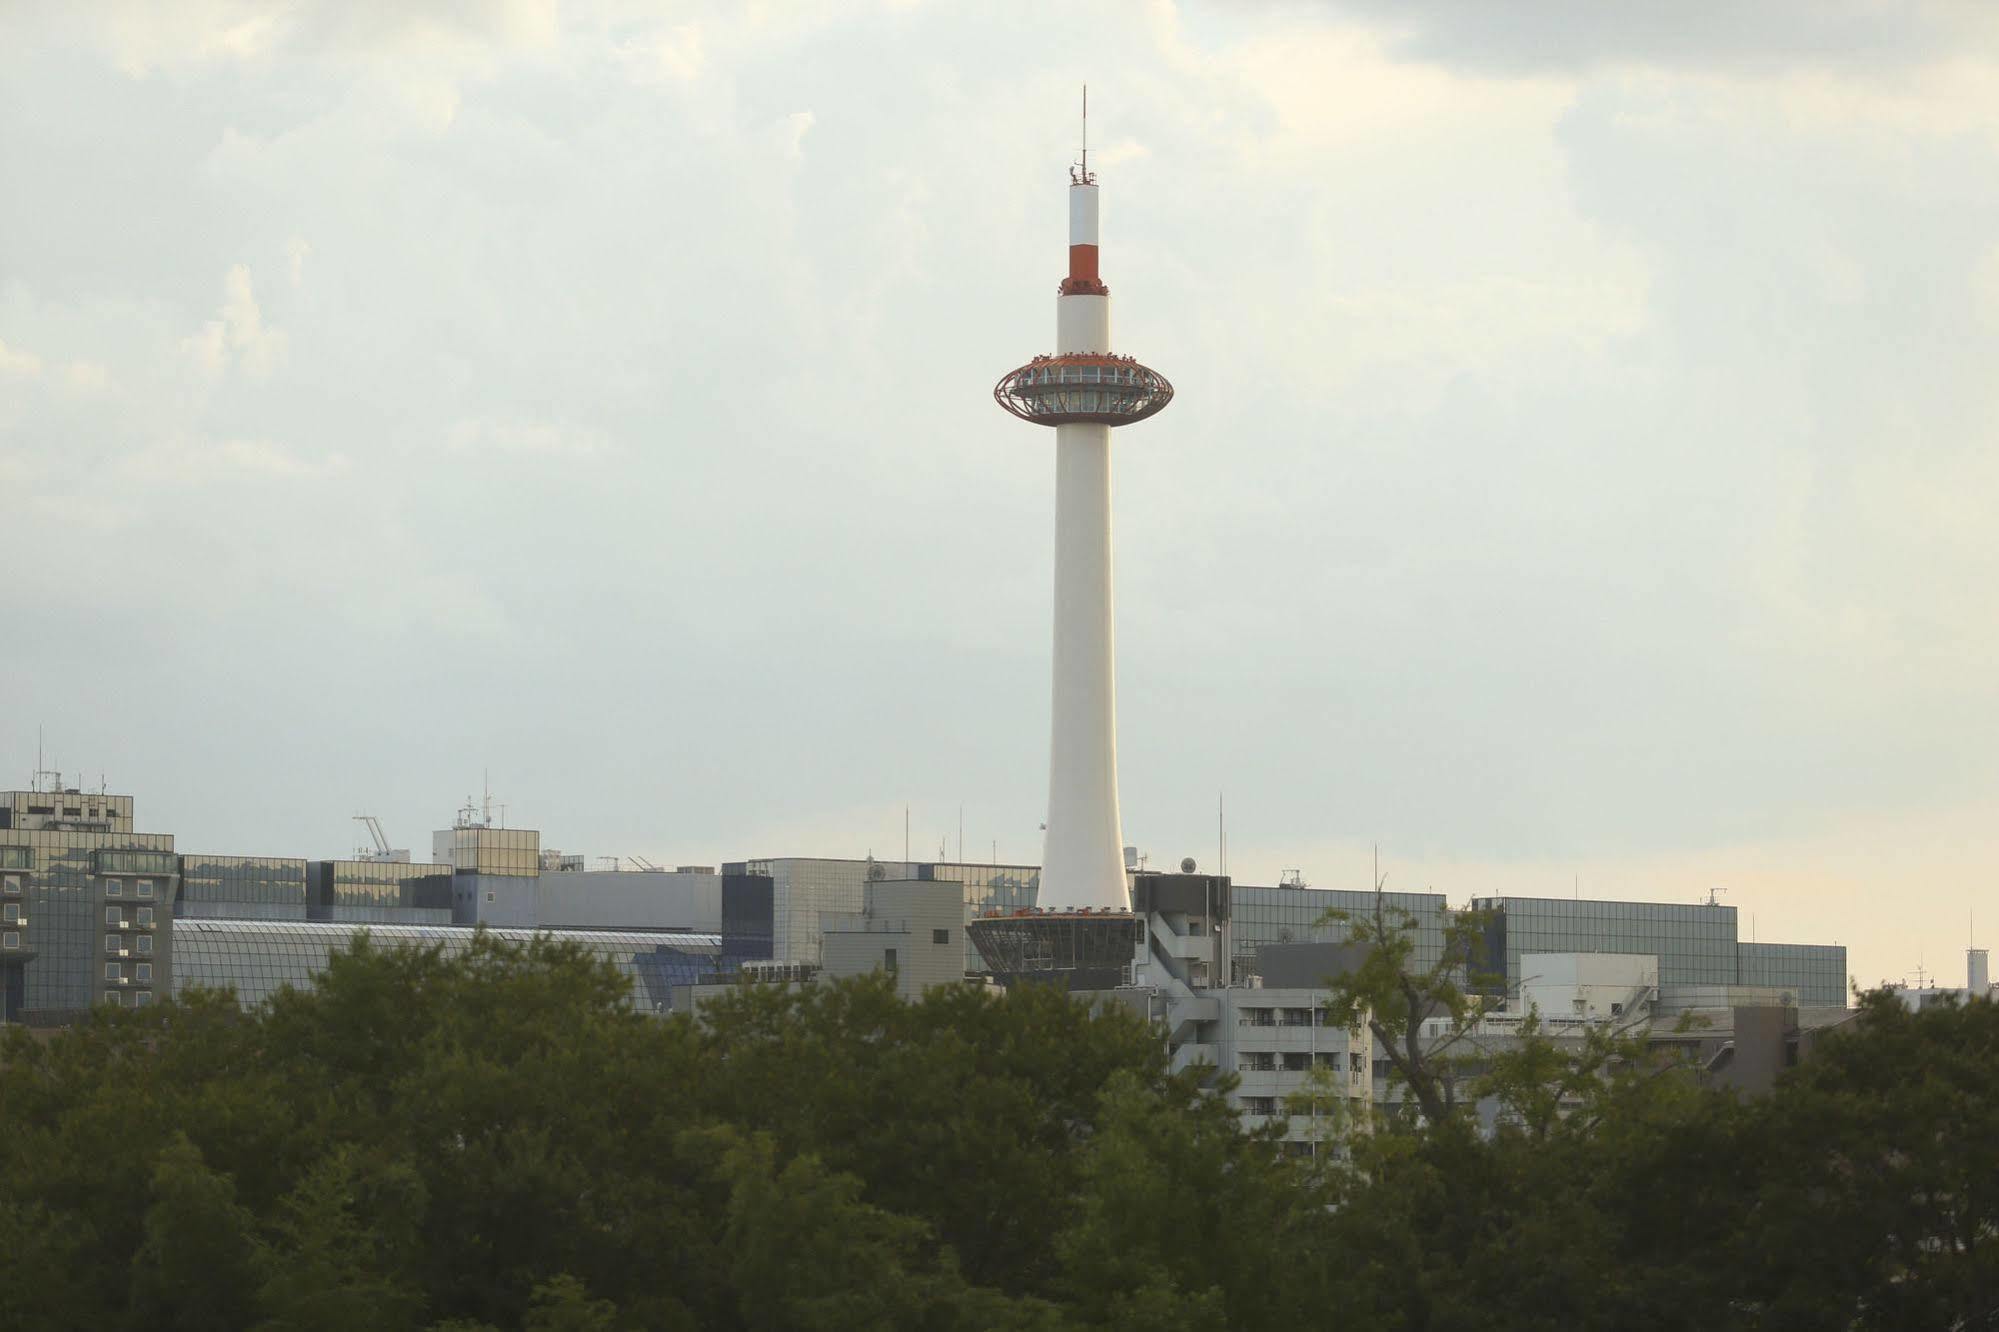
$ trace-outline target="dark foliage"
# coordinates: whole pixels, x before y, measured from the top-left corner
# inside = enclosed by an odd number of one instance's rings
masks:
[[[274,1329],[1282,1328],[1937,1327],[1999,1326],[1999,1015],[1989,1003],[1912,1015],[1881,996],[1769,1097],[1745,1104],[1670,1080],[1606,1077],[1589,1113],[1475,1137],[1460,1120],[1363,1138],[1351,1161],[1287,1162],[1166,1061],[1143,1023],[1034,988],[994,998],[959,988],[907,1005],[873,980],[792,993],[747,989],[714,1007],[707,1027],[633,1014],[618,975],[565,946],[481,944],[461,957],[363,947],[338,959],[316,987],[245,1014],[217,994],[99,1017],[44,1044],[13,1032],[0,1057],[0,1327]]]

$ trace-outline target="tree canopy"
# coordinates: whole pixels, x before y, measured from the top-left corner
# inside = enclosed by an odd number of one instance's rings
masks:
[[[13,1259],[0,1290],[0,1327],[366,1329],[1038,1329],[1376,1327],[1979,1327],[1999,1317],[1999,1014],[1987,1003],[1912,1014],[1882,995],[1767,1096],[1751,1102],[1657,1080],[1610,1078],[1588,1117],[1511,1123],[1483,1138],[1461,1116],[1359,1136],[1351,1157],[1284,1158],[1268,1134],[1246,1134],[1196,1071],[1171,1075],[1158,1036],[1128,1012],[1091,1010],[1041,986],[995,996],[956,986],[904,1004],[882,977],[791,991],[747,987],[710,1007],[704,1023],[636,1014],[615,971],[561,943],[481,941],[463,955],[356,946],[306,991],[288,991],[248,1012],[218,993],[99,1016],[45,1041],[12,1030],[0,1052],[0,1249]]]

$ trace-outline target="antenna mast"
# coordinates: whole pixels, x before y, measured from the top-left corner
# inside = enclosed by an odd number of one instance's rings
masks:
[[[1087,83],[1082,88],[1081,147],[1081,167],[1083,178],[1087,184],[1089,177],[1087,162]]]

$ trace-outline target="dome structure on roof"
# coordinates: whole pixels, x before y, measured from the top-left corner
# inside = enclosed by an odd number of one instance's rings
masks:
[[[994,397],[1005,410],[1024,421],[1049,426],[1084,423],[1118,426],[1142,420],[1159,412],[1171,401],[1174,391],[1167,378],[1130,357],[1104,352],[1072,352],[1040,356],[1003,376],[994,389]]]

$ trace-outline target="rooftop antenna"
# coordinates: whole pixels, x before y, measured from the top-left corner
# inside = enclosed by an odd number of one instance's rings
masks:
[[[1225,810],[1225,792],[1218,790],[1218,847],[1217,870],[1218,875],[1227,877]]]

